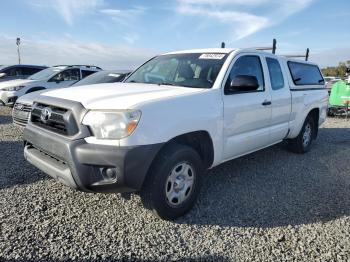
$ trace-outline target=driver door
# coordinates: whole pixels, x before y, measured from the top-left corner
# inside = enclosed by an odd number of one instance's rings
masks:
[[[244,75],[253,76],[257,78],[259,84],[259,88],[253,91],[239,91],[223,95],[224,107],[224,159],[227,160],[249,153],[269,145],[270,125],[272,111],[271,108],[271,96],[269,87],[265,83],[265,79],[263,67],[261,61],[261,57],[258,55],[247,54],[236,57],[231,65],[228,76],[226,76],[225,89],[237,75]]]

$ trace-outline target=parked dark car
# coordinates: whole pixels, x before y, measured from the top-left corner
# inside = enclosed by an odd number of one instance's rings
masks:
[[[28,65],[0,65],[0,82],[5,81],[19,79],[24,79],[48,67],[44,66]]]

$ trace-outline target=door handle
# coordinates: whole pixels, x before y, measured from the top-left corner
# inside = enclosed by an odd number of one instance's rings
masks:
[[[271,101],[265,101],[261,104],[264,106],[271,105],[272,104]]]

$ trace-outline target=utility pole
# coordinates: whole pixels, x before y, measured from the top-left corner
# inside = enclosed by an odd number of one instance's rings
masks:
[[[21,64],[20,50],[19,45],[20,47],[20,38],[17,38],[16,41],[17,48],[18,58],[18,64]]]

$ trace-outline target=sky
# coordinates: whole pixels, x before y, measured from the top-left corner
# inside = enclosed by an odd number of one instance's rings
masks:
[[[21,37],[20,49],[23,63],[45,65],[70,64],[94,64],[107,69],[133,69],[155,55],[175,50],[218,47],[224,41],[229,48],[241,48],[271,45],[273,37],[278,40],[277,54],[304,54],[306,47],[310,48],[310,60],[319,63],[322,67],[336,65],[341,61],[350,60],[350,0],[176,0],[24,0],[2,0],[0,11],[1,22],[0,31],[0,64],[17,64],[16,38]]]

